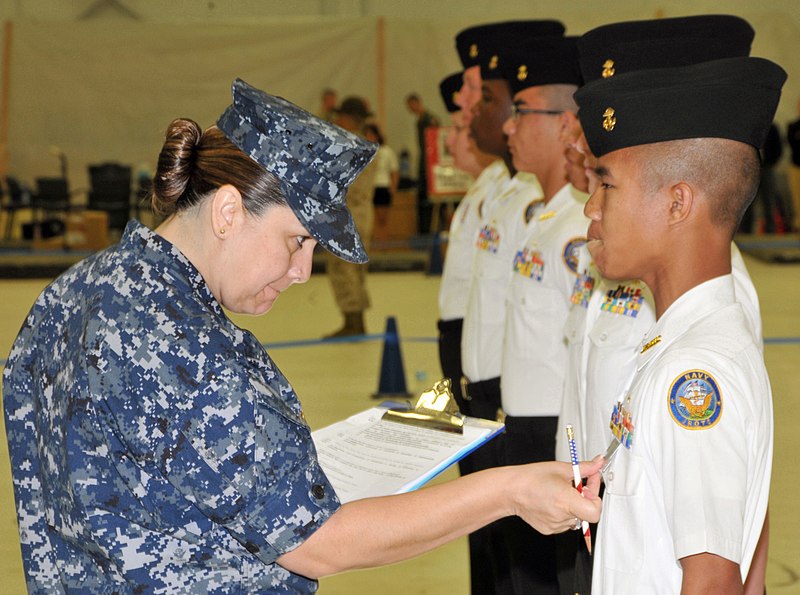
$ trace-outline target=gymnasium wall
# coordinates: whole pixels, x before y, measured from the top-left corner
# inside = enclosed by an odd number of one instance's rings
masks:
[[[800,6],[796,0],[746,1],[677,0],[667,3],[633,0],[602,3],[586,0],[561,3],[508,0],[494,3],[405,0],[294,0],[290,2],[251,0],[204,2],[189,0],[83,0],[0,0],[0,18],[6,18],[4,80],[8,172],[30,183],[35,177],[59,175],[58,151],[66,156],[72,189],[86,188],[86,165],[114,159],[139,169],[153,170],[166,126],[174,117],[187,116],[209,126],[228,103],[230,82],[236,76],[315,112],[322,87],[366,96],[377,114],[382,114],[389,142],[396,150],[416,148],[414,122],[402,101],[408,92],[417,91],[430,109],[444,117],[436,85],[443,76],[459,69],[452,38],[460,29],[478,22],[516,18],[560,18],[570,35],[611,21],[716,12],[736,13],[747,18],[757,31],[752,53],[778,61],[790,74],[776,120],[782,124],[795,117],[800,87]]]

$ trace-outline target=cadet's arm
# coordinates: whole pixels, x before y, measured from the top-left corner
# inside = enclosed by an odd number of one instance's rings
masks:
[[[683,577],[681,591],[681,595],[742,595],[743,589],[739,565],[722,557],[707,552],[679,559],[683,570]]]
[[[490,469],[408,494],[355,501],[344,505],[300,546],[277,559],[278,563],[295,573],[312,578],[316,578],[352,569],[378,566],[404,560],[421,554],[505,516],[518,515],[544,533],[561,532],[571,527],[576,517],[592,521],[599,520],[600,500],[592,496],[599,486],[599,462],[582,464],[582,474],[591,475],[586,498],[581,498],[571,484],[571,467],[563,463],[547,463]]]

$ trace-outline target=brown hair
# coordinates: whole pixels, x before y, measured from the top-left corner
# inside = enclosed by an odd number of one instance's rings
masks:
[[[169,215],[191,208],[200,203],[222,185],[231,184],[240,192],[245,210],[258,217],[269,207],[277,205],[286,206],[287,202],[281,189],[279,180],[242,152],[215,126],[203,131],[194,120],[180,118],[173,121],[167,129],[165,141],[160,153],[154,178],[151,199],[154,211],[162,215]]]

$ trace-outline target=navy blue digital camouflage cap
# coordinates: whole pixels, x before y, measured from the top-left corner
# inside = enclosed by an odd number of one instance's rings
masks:
[[[252,159],[278,178],[289,205],[302,224],[321,245],[337,256],[350,262],[363,263],[369,260],[346,202],[346,193],[349,186],[372,159],[377,149],[376,145],[317,117],[286,100],[257,89],[240,79],[235,79],[232,86],[233,102],[218,119],[217,126],[234,144]]]

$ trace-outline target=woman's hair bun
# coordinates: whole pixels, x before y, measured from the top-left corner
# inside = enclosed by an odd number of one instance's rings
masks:
[[[157,167],[153,182],[153,207],[159,214],[168,215],[179,209],[179,202],[189,186],[194,169],[197,155],[197,150],[203,135],[202,129],[194,120],[184,118],[180,118],[173,121],[167,129],[165,142],[159,155]]]

